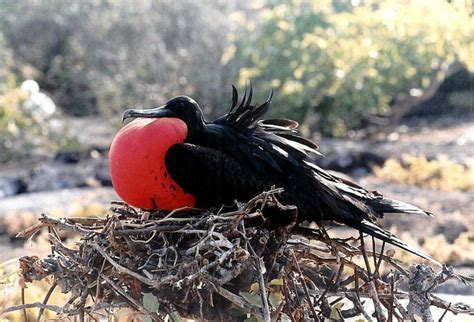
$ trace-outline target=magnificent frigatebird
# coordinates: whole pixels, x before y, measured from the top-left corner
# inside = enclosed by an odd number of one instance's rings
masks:
[[[181,188],[195,198],[195,206],[204,208],[219,207],[224,204],[232,204],[235,200],[246,201],[272,187],[280,187],[285,190],[280,196],[282,202],[298,206],[300,220],[319,221],[335,221],[346,225],[423,257],[428,258],[424,254],[410,247],[390,233],[377,226],[376,220],[390,213],[399,213],[419,215],[431,215],[431,214],[407,203],[387,198],[375,191],[369,191],[347,180],[325,171],[315,163],[315,159],[321,157],[317,145],[297,134],[298,122],[286,119],[261,119],[269,109],[272,95],[261,105],[252,105],[252,88],[239,103],[237,91],[234,86],[231,109],[227,114],[211,122],[205,120],[201,109],[196,101],[186,96],[180,96],[172,99],[163,106],[146,110],[130,109],[124,112],[123,120],[134,117],[143,118],[170,118],[179,119],[187,125],[187,132],[183,143],[173,144],[164,155],[167,172]]]

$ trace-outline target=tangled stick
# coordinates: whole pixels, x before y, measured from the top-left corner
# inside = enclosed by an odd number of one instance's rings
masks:
[[[20,237],[27,238],[44,228],[48,229],[53,254],[44,259],[29,255],[20,259],[21,274],[25,282],[50,278],[61,291],[71,296],[62,307],[47,304],[51,290],[42,303],[32,303],[6,308],[3,313],[34,307],[52,311],[67,315],[112,314],[117,308],[128,307],[159,322],[172,314],[204,320],[239,320],[252,315],[264,321],[288,320],[295,321],[309,320],[322,321],[326,318],[340,320],[351,317],[360,316],[368,320],[388,321],[410,319],[414,313],[427,319],[430,306],[436,306],[452,312],[473,314],[473,309],[444,302],[431,294],[435,286],[450,278],[464,279],[445,267],[439,274],[426,265],[407,266],[393,258],[393,251],[384,252],[385,244],[379,253],[375,248],[367,249],[364,236],[357,238],[331,238],[321,224],[317,229],[297,226],[297,209],[293,206],[284,206],[277,199],[279,188],[257,196],[245,204],[237,203],[233,209],[222,209],[216,212],[186,208],[167,213],[159,211],[151,213],[138,210],[121,203],[114,203],[109,216],[103,219],[83,218],[70,218],[56,219],[46,216],[41,217],[38,224],[20,233]],[[69,247],[59,238],[63,232],[73,232],[81,236],[77,247]],[[152,310],[145,307],[144,302],[151,297],[160,303]],[[398,288],[403,280],[408,281],[409,289],[405,292]],[[381,271],[382,264],[390,268],[388,275]],[[400,303],[404,298],[409,300],[408,308]],[[417,286],[421,275],[425,284]]]

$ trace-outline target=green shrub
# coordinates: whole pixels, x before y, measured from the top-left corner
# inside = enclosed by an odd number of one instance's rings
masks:
[[[229,84],[226,94],[230,91],[231,67],[221,68],[220,60],[227,45],[227,31],[230,27],[225,14],[231,9],[231,5],[212,1],[100,1],[94,0],[72,1],[33,1],[21,0],[16,2],[10,2],[2,9],[5,14],[0,19],[1,30],[15,54],[18,65],[28,65],[35,75],[25,75],[38,81],[41,88],[51,93],[55,102],[67,113],[77,115],[91,114],[99,111],[108,114],[130,107],[149,107],[162,103],[171,96],[184,93],[198,97],[203,105],[219,106],[223,99],[222,87]]]
[[[400,94],[418,95],[428,88],[432,77],[443,78],[447,66],[456,61],[464,62],[469,68],[474,68],[474,19],[469,14],[467,4],[451,3],[443,0],[391,1],[363,1],[361,5],[353,6],[348,2],[332,1],[268,1],[259,12],[259,22],[256,26],[241,18],[242,23],[252,32],[230,35],[236,41],[225,57],[231,56],[245,67],[240,70],[239,81],[243,85],[250,77],[261,90],[276,89],[274,112],[307,121],[316,118],[316,123],[325,134],[336,135],[345,134],[347,129],[358,126],[363,118],[370,114],[387,112],[394,98]]]
[[[14,72],[17,78],[27,77],[37,80],[41,88],[51,94],[54,101],[68,114],[79,115],[101,112],[106,115],[131,107],[149,107],[161,103],[172,96],[184,93],[198,98],[208,114],[217,115],[229,106],[230,83],[236,74],[240,86],[251,79],[261,95],[275,88],[273,114],[288,116],[318,127],[325,134],[342,135],[350,128],[356,127],[370,114],[387,112],[395,97],[410,92],[416,96],[428,88],[433,77],[443,78],[446,66],[458,60],[472,68],[474,45],[473,17],[469,15],[468,6],[443,0],[363,1],[361,5],[353,6],[350,1],[268,0],[248,3],[206,1],[102,1],[92,0],[74,1],[19,1],[3,2],[0,17],[0,32],[15,58]]]
[[[49,153],[53,153],[59,149],[77,148],[81,146],[78,140],[69,133],[66,123],[61,122],[52,127],[52,117],[58,121],[58,114],[53,111],[44,111],[46,102],[42,101],[44,105],[38,105],[38,101],[33,100],[27,91],[17,86],[12,75],[8,74],[10,80],[0,92],[0,163],[26,158],[37,157]],[[44,95],[44,93],[35,93],[40,94]]]
[[[11,51],[6,45],[4,37],[0,33],[0,94],[5,93],[12,84],[16,82],[15,76],[12,71],[13,61],[13,56]]]

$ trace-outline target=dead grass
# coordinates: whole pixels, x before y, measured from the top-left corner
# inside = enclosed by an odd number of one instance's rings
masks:
[[[464,165],[454,162],[446,157],[442,157],[433,160],[429,160],[424,156],[417,157],[405,155],[401,161],[393,159],[388,159],[382,167],[374,167],[373,171],[376,177],[387,181],[409,185],[414,185],[433,189],[449,191],[456,190],[465,191],[474,189],[474,159],[470,159],[466,160]]]
[[[471,230],[460,234],[458,238],[453,243],[449,243],[446,239],[444,235],[440,234],[433,237],[424,238],[423,248],[427,253],[445,263],[452,265],[461,262],[474,262],[474,234]]]

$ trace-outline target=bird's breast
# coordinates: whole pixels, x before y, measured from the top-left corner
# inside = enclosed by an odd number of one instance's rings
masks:
[[[146,209],[157,209],[170,210],[182,207],[196,205],[194,196],[184,191],[169,174],[165,164],[165,156],[170,147],[176,144],[184,142],[187,135],[187,126],[182,120],[175,118],[161,118],[157,119],[137,119],[131,122],[121,129],[113,140],[109,154],[109,163],[113,186],[118,195],[126,202],[133,206]]]

